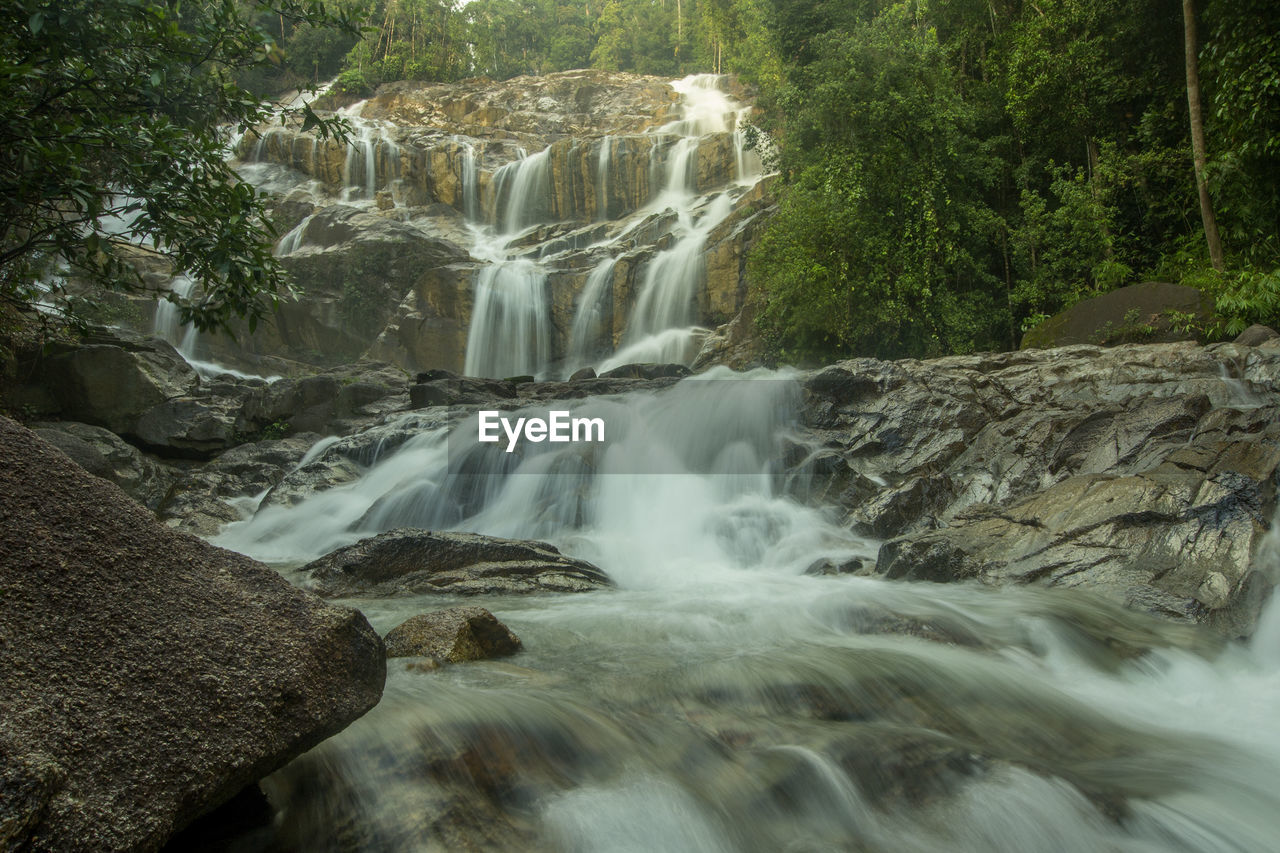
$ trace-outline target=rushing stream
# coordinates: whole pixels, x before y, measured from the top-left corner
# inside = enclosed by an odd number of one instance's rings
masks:
[[[602,417],[611,437],[602,447],[538,448],[497,458],[475,444],[475,412],[420,410],[356,436],[321,441],[300,467],[343,457],[359,465],[358,480],[289,499],[267,498],[214,540],[295,574],[300,564],[375,533],[405,526],[544,540],[603,568],[618,586],[585,594],[460,598],[437,595],[351,600],[383,634],[412,615],[464,602],[486,606],[521,637],[525,650],[513,658],[424,671],[413,659],[390,660],[385,696],[375,711],[267,781],[282,816],[272,841],[293,850],[834,851],[1264,851],[1280,845],[1280,613],[1270,609],[1250,646],[1225,645],[1201,630],[1148,617],[1077,591],[909,583],[807,571],[875,557],[879,543],[852,534],[780,461],[803,443],[799,386],[788,373],[735,374],[719,368],[669,388],[570,401],[575,416]],[[657,129],[651,203],[595,246],[562,361],[551,354],[546,259],[518,238],[549,219],[549,150],[523,154],[494,171],[482,204],[472,143],[460,141],[465,225],[478,268],[465,366],[471,376],[565,375],[582,366],[693,359],[699,335],[691,305],[703,280],[703,241],[760,173],[742,138],[743,111],[707,76],[676,82],[684,112]],[[670,238],[648,259],[626,328],[616,341],[599,338],[612,275],[629,232],[660,214],[671,218]],[[382,187],[374,161],[395,147],[384,127],[361,123],[345,164],[343,199],[366,206]],[[702,136],[733,132],[738,173],[732,188],[698,196],[693,177]],[[607,218],[609,161],[618,147],[608,136],[594,140],[598,219]],[[245,172],[264,183],[280,170],[260,163]],[[1280,555],[1270,546],[1260,556],[1274,577]],[[277,251],[296,249],[305,220]],[[182,333],[165,314],[165,333],[179,343]]]
[[[380,446],[360,480],[288,506],[271,504],[217,541],[268,561],[295,564],[379,530],[414,525],[547,540],[606,569],[619,588],[577,595],[464,599],[490,609],[523,639],[526,651],[506,661],[457,665],[430,673],[393,659],[382,704],[359,722],[271,780],[271,794],[284,810],[281,838],[303,850],[535,849],[596,851],[959,850],[1266,851],[1280,836],[1280,717],[1280,623],[1267,618],[1252,647],[1221,647],[1206,635],[1072,592],[890,582],[865,577],[805,575],[813,563],[874,556],[876,543],[850,535],[778,469],[780,441],[795,434],[798,388],[786,375],[713,372],[668,389],[577,402],[576,412],[605,416],[618,438],[584,461],[582,451],[541,448],[504,467],[475,461],[474,417],[447,426],[418,414],[373,431],[365,446]],[[417,613],[464,601],[436,596],[351,601],[383,632]],[[318,456],[344,450],[331,441]]]

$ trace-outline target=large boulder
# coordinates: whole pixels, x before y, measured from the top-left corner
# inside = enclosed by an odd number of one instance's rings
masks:
[[[554,546],[539,542],[504,539],[469,533],[399,529],[376,535],[322,557],[303,567],[312,589],[325,597],[364,595],[373,596],[432,593],[473,594],[589,591],[611,585],[606,575],[590,563],[561,554]]]
[[[359,612],[327,604],[289,585],[279,574],[243,556],[166,529],[116,487],[74,465],[59,451],[8,419],[0,420],[0,590],[0,849],[41,851],[144,851],[158,849],[173,832],[350,723],[378,702],[386,672],[382,643]]]
[[[128,434],[135,431],[141,418],[150,410],[172,399],[192,393],[199,386],[199,377],[174,348],[161,340],[135,341],[111,337],[91,338],[81,345],[62,347],[42,361],[39,380],[52,390],[60,405],[62,417],[103,427],[118,434]]]
[[[72,460],[90,473],[117,485],[127,494],[150,509],[155,510],[165,498],[177,473],[165,464],[142,452],[105,428],[72,421],[32,423],[30,427],[34,433],[60,450]]]
[[[1143,342],[1164,342],[1198,339],[1216,320],[1212,296],[1189,286],[1158,282],[1145,282],[1120,288],[1082,301],[1043,322],[1025,333],[1021,348],[1047,348],[1077,344],[1109,344]]]

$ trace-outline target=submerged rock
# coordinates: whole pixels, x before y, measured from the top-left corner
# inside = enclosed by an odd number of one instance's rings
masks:
[[[116,487],[75,466],[58,450],[7,419],[0,420],[0,590],[0,848],[8,850],[148,851],[158,849],[173,832],[350,723],[378,702],[386,673],[382,643],[359,612],[320,602],[260,563],[164,528]]]
[[[428,657],[440,662],[453,663],[503,657],[515,654],[522,648],[522,643],[516,635],[486,609],[479,607],[458,607],[412,617],[391,630],[384,638],[388,658],[419,656]]]
[[[430,593],[474,594],[550,592],[581,592],[608,586],[612,583],[600,569],[585,561],[563,555],[555,547],[545,543],[497,538],[470,533],[398,529],[374,536],[320,558],[304,567],[313,590],[326,597],[363,595],[378,596]]]

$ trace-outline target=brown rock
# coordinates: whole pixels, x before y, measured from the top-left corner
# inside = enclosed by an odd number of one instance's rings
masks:
[[[458,607],[413,617],[391,630],[384,639],[388,658],[419,656],[431,658],[437,661],[454,663],[514,655],[523,647],[519,638],[487,610],[480,607]]]

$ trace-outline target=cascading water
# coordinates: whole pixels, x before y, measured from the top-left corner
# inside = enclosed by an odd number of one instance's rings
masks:
[[[194,327],[181,323],[181,311],[175,303],[167,299],[157,300],[153,323],[153,335],[173,345],[184,358],[191,362],[195,355],[198,332]],[[171,290],[177,296],[183,299],[188,299],[194,291],[195,283],[189,276],[179,275],[174,278],[171,284]]]
[[[587,364],[594,351],[599,348],[601,327],[606,313],[611,308],[603,301],[612,283],[617,260],[614,256],[603,259],[591,272],[581,293],[570,334],[570,351],[568,361],[568,373]]]
[[[546,272],[535,262],[525,259],[494,261],[480,271],[476,284],[474,305],[464,369],[470,376],[506,377],[520,375],[542,376],[550,360],[550,321],[546,288]]]
[[[694,298],[705,277],[705,262],[703,251],[708,233],[726,217],[732,205],[727,195],[721,195],[714,198],[695,222],[691,213],[681,218],[679,228],[683,233],[672,248],[658,254],[646,267],[639,297],[629,320],[625,340],[626,344],[634,344],[649,336],[671,329],[691,326],[695,316]]]
[[[270,505],[218,541],[265,560],[297,562],[384,528],[417,526],[546,539],[607,569],[619,588],[576,596],[490,597],[481,601],[523,638],[526,649],[510,662],[466,664],[428,675],[391,661],[384,700],[372,713],[266,783],[283,816],[276,832],[297,849],[725,850],[1010,851],[1247,851],[1271,849],[1279,834],[1280,690],[1274,609],[1252,646],[1216,651],[1194,631],[1067,590],[889,582],[867,577],[805,575],[811,564],[873,558],[877,545],[783,493],[773,461],[794,432],[800,393],[786,375],[759,373],[738,377],[723,370],[658,391],[574,402],[575,414],[604,417],[614,435],[607,449],[536,447],[512,460],[476,456],[474,415],[449,429],[417,414],[383,428],[390,435],[424,421],[416,436],[373,459],[361,479],[290,506]],[[357,602],[381,632],[444,601],[412,596]],[[353,445],[338,441],[316,455],[354,454]],[[1113,638],[1150,650],[1136,659]]]
[[[494,173],[492,181],[494,196],[493,208],[496,223],[505,235],[514,235],[529,227],[546,221],[550,214],[551,178],[550,147],[535,154],[527,156],[501,167]]]
[[[343,200],[348,202],[357,200],[372,201],[378,189],[391,187],[398,176],[400,157],[400,151],[394,140],[387,136],[386,129],[379,122],[359,117],[364,102],[360,102],[340,112],[354,125],[357,132],[349,141],[343,175]],[[379,182],[378,165],[380,158],[386,165],[386,173]]]
[[[462,155],[460,180],[463,203],[463,211],[466,221],[473,223],[479,221],[480,211],[479,184],[474,145],[465,142],[461,142]]]
[[[609,220],[609,189],[608,185],[609,167],[612,151],[612,137],[606,136],[600,140],[596,169],[597,220]]]

